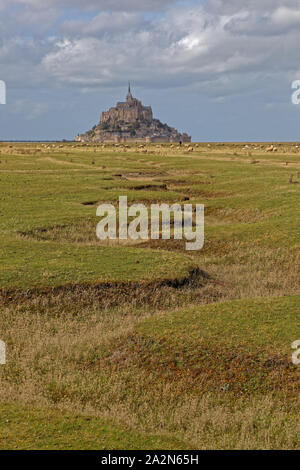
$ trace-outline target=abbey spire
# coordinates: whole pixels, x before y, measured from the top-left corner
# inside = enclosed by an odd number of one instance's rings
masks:
[[[133,99],[131,92],[131,90],[130,81],[128,84],[128,88],[127,101],[129,101]]]

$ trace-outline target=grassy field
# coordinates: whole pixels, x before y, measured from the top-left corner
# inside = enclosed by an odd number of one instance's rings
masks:
[[[30,144],[2,143],[0,149],[1,212],[0,337],[7,346],[7,365],[0,365],[0,449],[299,449],[300,369],[291,362],[291,343],[300,338],[300,270],[299,239],[300,145],[294,144],[243,144],[194,144],[180,148],[176,145],[85,145],[76,143]],[[117,204],[119,195],[128,195],[128,203],[200,203],[205,205],[205,245],[201,251],[186,251],[184,241],[174,240],[101,241],[96,238],[96,207],[103,202]]]

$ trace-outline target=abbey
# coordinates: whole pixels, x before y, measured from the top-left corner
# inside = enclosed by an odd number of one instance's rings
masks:
[[[83,134],[77,135],[75,140],[82,142],[181,142],[191,142],[191,137],[185,133],[181,134],[175,129],[165,124],[161,123],[158,119],[154,119],[151,106],[143,106],[140,100],[133,97],[131,93],[130,85],[129,83],[128,93],[125,102],[118,102],[116,106],[107,111],[103,112],[101,115],[99,124],[93,127],[93,129]]]

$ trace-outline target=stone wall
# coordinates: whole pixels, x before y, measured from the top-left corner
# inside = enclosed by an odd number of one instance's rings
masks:
[[[108,111],[102,113],[100,119],[100,125],[104,123],[109,122],[115,123],[119,121],[123,121],[127,123],[134,123],[138,119],[143,119],[150,122],[153,120],[152,108],[149,106],[146,107],[142,105],[140,101],[133,99],[134,100],[124,103],[119,102],[116,107],[113,107]]]

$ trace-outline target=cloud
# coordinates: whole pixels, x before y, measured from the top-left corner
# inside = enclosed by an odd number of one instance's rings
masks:
[[[235,14],[239,11],[255,11],[261,14],[269,13],[282,6],[283,0],[247,0],[247,2],[241,2],[241,0],[206,0],[205,4],[208,12],[219,15],[231,15]],[[297,9],[299,6],[299,0],[284,0],[285,6],[292,9]]]
[[[18,32],[26,34],[34,34],[47,32],[51,28],[53,24],[59,17],[59,12],[54,8],[50,7],[46,9],[43,5],[38,8],[34,8],[27,6],[21,10],[16,11],[13,18],[15,27],[18,27]]]
[[[240,80],[247,86],[247,74],[254,73],[258,74],[277,73],[280,64],[291,70],[294,66],[294,61],[297,56],[296,51],[291,51],[286,57],[282,53],[282,26],[274,24],[274,18],[262,5],[257,2],[250,2],[251,11],[247,11],[237,2],[228,0],[226,9],[232,13],[224,15],[223,10],[216,14],[216,7],[222,5],[222,1],[212,1],[199,6],[184,7],[176,6],[167,10],[163,17],[147,23],[138,14],[110,13],[102,13],[87,21],[68,21],[63,23],[61,27],[64,37],[55,42],[53,49],[44,56],[41,62],[41,71],[62,83],[83,86],[119,86],[121,81],[128,77],[141,84],[151,82],[163,86],[194,85],[231,74],[231,79]],[[285,38],[285,45],[295,41],[294,33]],[[268,23],[270,31],[262,37],[262,31]],[[271,8],[270,2],[263,2],[267,8]],[[252,34],[251,41],[246,37]]]
[[[100,11],[158,11],[165,7],[176,3],[177,0],[126,0],[126,2],[123,0],[85,0],[84,2],[81,0],[43,0],[43,6],[45,7],[72,8],[77,8],[81,10]],[[40,8],[41,0],[13,0],[17,3],[33,7]]]
[[[142,86],[144,99],[166,113],[166,120],[178,120],[178,126],[186,127],[186,119],[190,120],[188,126],[198,133],[198,124],[207,129],[207,136],[224,135],[223,128],[227,117],[214,115],[222,108],[230,117],[233,131],[226,127],[232,138],[237,129],[247,122],[253,127],[242,135],[250,137],[256,134],[258,112],[262,123],[272,115],[259,114],[265,103],[290,104],[290,82],[299,78],[300,64],[297,45],[300,40],[300,0],[249,0],[245,2],[237,0],[70,0],[0,0],[0,79],[6,81],[9,105],[1,112],[7,112],[8,120],[4,115],[2,126],[11,126],[11,136],[15,136],[17,119],[23,136],[30,130],[34,137],[40,128],[40,135],[64,136],[67,127],[71,138],[76,127],[91,125],[92,113],[97,117],[99,110],[98,98],[103,107],[110,106],[112,95],[117,96],[129,78],[135,86]],[[239,117],[233,126],[234,106],[239,106]],[[282,117],[275,124],[280,131]],[[286,135],[292,135],[286,123]],[[272,136],[273,127],[266,123]],[[219,122],[219,132],[214,125]],[[168,106],[161,105],[166,100]]]
[[[277,25],[287,27],[295,26],[300,24],[300,9],[297,10],[285,7],[280,7],[274,11],[271,16],[271,20],[274,25]]]
[[[136,26],[140,26],[143,22],[143,18],[139,13],[117,12],[103,12],[88,20],[65,20],[60,26],[60,33],[66,36],[79,36],[83,37],[88,36],[99,36],[106,32],[115,32],[119,33],[124,31],[133,30]]]
[[[46,87],[76,87],[80,89],[116,87],[130,79],[137,84],[165,88],[182,86],[204,90],[208,93],[216,92],[216,96],[243,89],[251,91],[256,85],[266,86],[266,77],[279,74],[287,79],[295,74],[299,67],[296,45],[300,39],[300,31],[295,27],[300,21],[300,1],[286,0],[286,6],[282,7],[280,0],[250,0],[246,3],[235,0],[207,0],[195,5],[181,5],[174,1],[138,0],[124,1],[88,0],[83,4],[76,0],[46,0],[42,5],[36,0],[14,0],[24,9],[14,12],[16,29],[10,28],[10,35],[0,43],[0,60],[6,75],[14,86],[22,81],[27,80],[30,86],[42,85]],[[98,4],[97,12],[87,15],[72,15],[73,10],[62,10],[62,6],[92,9]],[[165,5],[169,8],[150,18],[141,12],[148,10],[162,9]],[[39,36],[28,38],[25,33],[27,24]],[[44,24],[44,30],[39,29],[38,23]],[[98,11],[110,8],[111,11]],[[133,11],[136,6],[140,11]],[[31,10],[36,13],[31,17]]]

